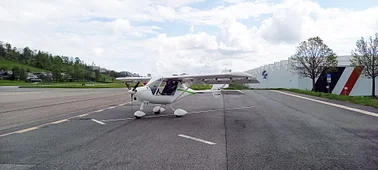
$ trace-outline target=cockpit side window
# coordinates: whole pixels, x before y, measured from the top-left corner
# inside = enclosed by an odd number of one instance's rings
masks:
[[[162,81],[162,79],[158,79],[154,81],[153,81],[146,85],[150,88],[150,89],[153,95],[174,95],[176,91],[178,86],[179,86],[179,81],[177,80],[170,80]]]
[[[176,80],[168,80],[166,83],[166,84],[162,92],[162,95],[174,95],[178,86],[179,82]]]

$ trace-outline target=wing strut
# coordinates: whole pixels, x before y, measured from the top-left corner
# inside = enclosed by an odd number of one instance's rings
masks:
[[[195,79],[192,84],[189,86],[183,91],[182,92],[177,98],[176,96],[176,99],[171,102],[173,103],[181,96],[193,85],[195,84]],[[181,83],[183,84],[182,81]]]

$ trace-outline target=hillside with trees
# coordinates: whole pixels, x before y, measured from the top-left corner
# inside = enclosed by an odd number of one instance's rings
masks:
[[[7,78],[2,79],[19,80],[26,81],[30,75],[38,76],[38,78],[45,82],[55,82],[78,81],[113,82],[116,77],[127,76],[139,76],[139,75],[124,71],[125,72],[117,72],[113,70],[108,70],[93,65],[89,65],[78,57],[74,57],[55,55],[39,50],[33,50],[28,47],[20,48],[12,47],[12,45],[8,43],[4,43],[0,41],[0,70],[3,73],[10,73]]]

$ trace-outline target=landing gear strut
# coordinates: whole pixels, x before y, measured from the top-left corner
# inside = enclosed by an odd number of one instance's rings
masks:
[[[168,106],[170,106],[173,111],[174,109],[174,115],[177,117],[181,117],[186,114],[188,113],[184,110],[182,109],[175,109],[170,105]]]
[[[134,113],[134,115],[136,119],[140,119],[141,117],[145,116],[145,113],[143,111],[143,107],[145,103],[146,102],[142,102],[141,107],[140,105],[140,110],[139,110]]]

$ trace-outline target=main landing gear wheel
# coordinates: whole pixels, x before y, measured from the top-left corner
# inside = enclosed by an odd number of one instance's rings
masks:
[[[153,108],[153,112],[156,114],[159,114],[164,111],[166,110],[162,107],[160,106],[156,106]]]
[[[177,109],[174,111],[174,115],[177,117],[181,117],[187,113],[185,110],[181,109]]]

